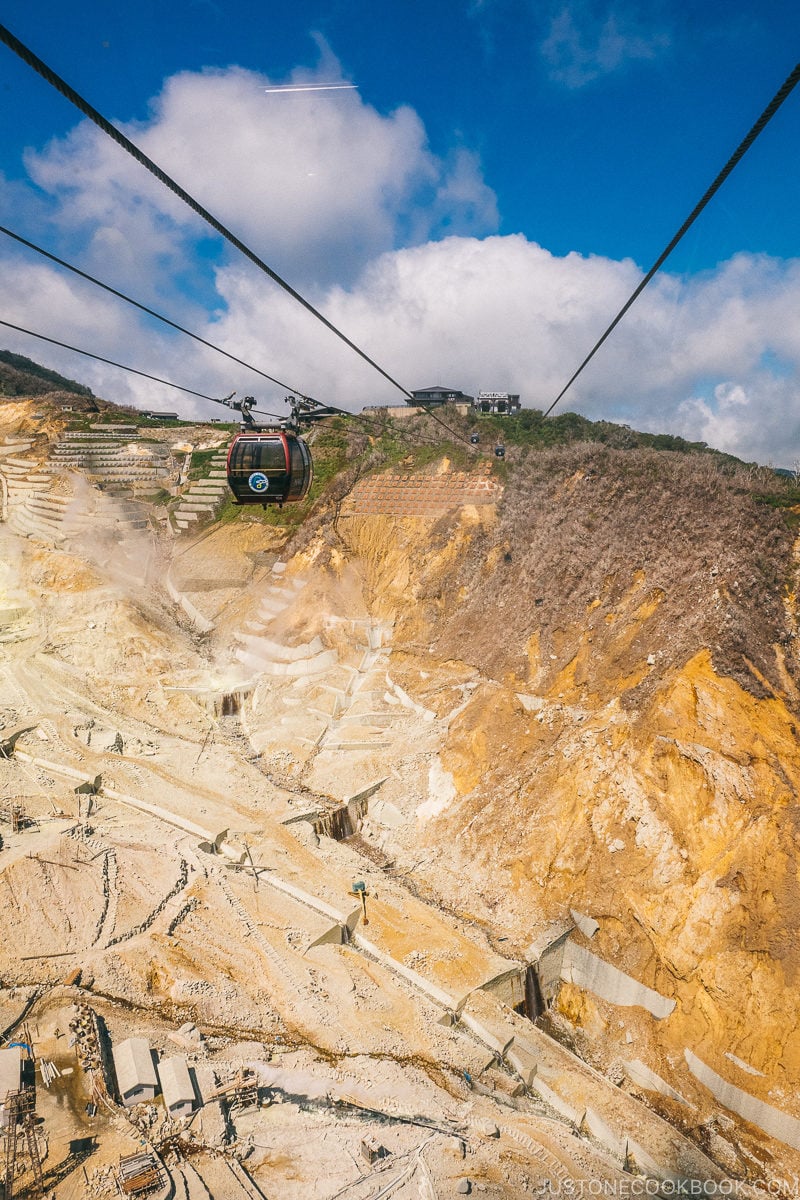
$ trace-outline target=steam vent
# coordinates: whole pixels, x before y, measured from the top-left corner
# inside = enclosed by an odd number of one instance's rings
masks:
[[[91,408],[50,392],[0,401],[0,1017],[0,1129],[5,1195],[80,1200],[124,1195],[238,1200],[524,1198],[554,1194],[784,1196],[800,1174],[800,815],[800,662],[797,632],[795,482],[709,450],[670,445],[622,426],[554,422],[545,446],[532,419],[451,405],[452,436],[422,410],[320,420],[308,437],[315,478],[307,497],[286,506],[234,506],[224,472],[235,425],[179,423],[99,401]]]

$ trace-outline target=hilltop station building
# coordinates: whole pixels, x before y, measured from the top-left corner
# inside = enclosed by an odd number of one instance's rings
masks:
[[[518,412],[521,408],[520,395],[504,392],[491,391],[493,392],[480,392],[473,402],[474,408],[481,413],[510,414]]]
[[[394,417],[408,416],[418,411],[418,407],[433,408],[451,406],[466,416],[470,411],[486,414],[507,415],[518,412],[522,408],[519,394],[498,391],[480,392],[476,398],[457,389],[435,385],[428,387],[414,390],[404,406],[391,406],[379,405],[366,407],[378,410]]]

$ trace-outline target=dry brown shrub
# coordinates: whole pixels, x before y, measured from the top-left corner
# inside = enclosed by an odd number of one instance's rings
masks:
[[[606,616],[635,587],[662,599],[634,651],[660,654],[661,661],[679,665],[704,646],[712,651],[715,667],[759,696],[767,692],[758,674],[778,688],[775,647],[790,640],[784,601],[791,563],[792,535],[781,515],[754,499],[764,480],[745,469],[723,474],[711,457],[641,449],[615,450],[593,443],[525,453],[511,471],[496,531],[476,538],[449,585],[451,596],[464,587],[462,604],[449,608],[434,631],[440,656],[465,658],[497,678],[510,670],[525,676],[527,640],[538,631],[545,654],[556,653],[557,635],[572,630],[576,636]],[[492,541],[506,548],[494,571],[484,570]],[[557,651],[559,667],[572,643]]]

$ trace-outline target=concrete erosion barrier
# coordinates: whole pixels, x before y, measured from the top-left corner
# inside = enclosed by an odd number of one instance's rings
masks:
[[[561,979],[592,992],[608,1002],[622,1006],[641,1006],[659,1020],[670,1015],[674,1009],[676,1002],[647,987],[578,944],[570,942],[565,946],[561,970]]]
[[[689,1069],[698,1081],[708,1088],[722,1105],[760,1128],[771,1136],[800,1151],[800,1120],[764,1102],[725,1080],[687,1048],[684,1054]]]

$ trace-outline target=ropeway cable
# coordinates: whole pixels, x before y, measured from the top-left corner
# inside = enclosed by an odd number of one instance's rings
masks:
[[[411,393],[381,367],[286,281],[271,268],[244,243],[185,190],[118,129],[5,27],[0,23],[0,40],[129,154],[134,158],[208,224],[356,353],[408,398],[412,398]]]
[[[194,396],[217,403],[223,403],[220,397],[212,397],[133,367],[115,361],[86,350],[10,322],[0,319],[0,325],[32,337],[117,368]],[[332,410],[332,415],[337,415],[364,424],[367,429],[372,428],[381,429],[381,424],[378,418],[371,419],[359,414],[329,406]],[[284,415],[268,412],[264,410],[253,408],[252,412],[281,421],[285,419]],[[398,435],[410,441],[428,440],[417,435],[412,439],[402,430],[398,430]]]
[[[292,393],[305,397],[307,393],[270,375],[177,323],[117,289],[4,226],[0,225],[0,232],[51,261],[178,331]],[[467,440],[440,419],[430,407],[419,404],[420,408],[430,416],[457,440]],[[337,414],[357,420],[366,420],[361,416],[329,405]],[[263,415],[278,416],[259,410]],[[128,370],[122,364],[110,363]]]
[[[0,319],[0,325],[49,343],[129,372],[200,398],[214,402],[219,402],[219,398],[207,395],[126,365],[63,342],[4,320]],[[263,414],[272,416],[276,414]]]
[[[667,246],[660,255],[587,356],[543,415],[547,417],[557,405],[645,288],[746,152],[789,95],[800,79],[800,63],[798,63],[696,206]]]
[[[198,202],[150,159],[132,142],[18,39],[4,26],[0,23],[0,40],[82,112],[185,203],[222,236],[233,245],[324,324],[328,328],[391,383],[400,390],[407,399],[413,401],[413,394],[385,371],[382,368],[264,262]],[[469,444],[466,438],[459,434],[438,417],[431,408],[423,404],[417,405],[454,438]],[[130,301],[160,319],[158,314],[134,301]],[[114,293],[125,299],[129,299],[118,292]],[[35,249],[39,249],[31,243],[26,243]],[[71,269],[75,269],[65,263],[61,263]],[[107,290],[115,292],[110,286]],[[122,366],[113,362],[111,365]]]
[[[38,253],[44,257],[155,318],[176,330],[188,336],[284,389],[302,395],[306,393],[274,377],[187,329],[149,307],[55,255],[4,226],[0,225],[0,232]]]

